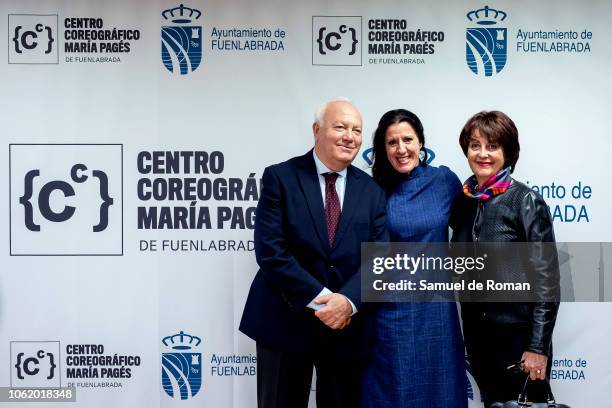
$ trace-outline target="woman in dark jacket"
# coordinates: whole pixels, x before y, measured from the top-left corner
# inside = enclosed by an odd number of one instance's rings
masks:
[[[542,197],[522,183],[511,178],[520,150],[517,127],[508,116],[498,111],[482,111],[469,119],[461,132],[459,141],[473,174],[463,185],[464,195],[458,199],[453,210],[452,225],[454,231],[452,240],[456,242],[496,243],[505,242],[528,242],[526,256],[504,256],[501,269],[511,274],[516,281],[535,281],[536,302],[462,302],[462,316],[465,343],[472,372],[484,397],[486,407],[495,402],[503,402],[516,399],[525,381],[526,374],[509,371],[506,367],[516,364],[534,380],[545,380],[550,373],[552,354],[552,335],[558,309],[559,287],[559,274],[557,254],[553,244],[555,239],[550,213]],[[545,387],[535,382],[530,388],[530,400],[545,401]]]

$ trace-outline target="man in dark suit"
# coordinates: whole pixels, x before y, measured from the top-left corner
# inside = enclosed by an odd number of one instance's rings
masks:
[[[263,186],[256,214],[255,237],[255,253],[260,268],[251,286],[239,329],[256,341],[258,407],[263,408],[307,408],[314,364],[317,375],[317,407],[358,407],[361,390],[361,377],[368,341],[369,323],[366,305],[361,303],[360,248],[362,242],[388,240],[386,225],[386,201],[384,193],[368,175],[351,165],[361,146],[362,121],[360,113],[347,99],[339,98],[326,103],[318,110],[312,127],[315,141],[314,149],[304,155],[266,168],[262,177]]]

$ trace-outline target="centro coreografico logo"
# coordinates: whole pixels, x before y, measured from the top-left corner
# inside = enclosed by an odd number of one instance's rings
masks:
[[[8,64],[59,64],[59,59],[57,35],[58,29],[58,15],[8,14]]]
[[[10,232],[10,255],[123,255],[122,176],[122,144],[10,144],[9,148]]]
[[[60,363],[61,358],[60,353],[60,341],[10,341],[11,367],[11,388],[57,388],[61,387]]]
[[[191,24],[201,17],[202,13],[198,10],[180,4],[179,6],[170,9],[164,10],[161,14],[164,19],[175,24],[175,25],[162,26],[161,33],[161,53],[162,61],[167,70],[176,75],[186,75],[194,71],[199,67],[202,57],[202,26]]]
[[[202,354],[194,351],[202,343],[199,337],[190,335],[180,331],[179,333],[162,338],[162,343],[170,351],[162,353],[162,386],[167,395],[175,399],[185,400],[193,397],[197,394],[201,387],[202,379]]]
[[[312,16],[312,65],[362,66],[362,16]]]
[[[476,75],[488,77],[496,75],[502,71],[506,64],[507,58],[507,29],[496,25],[505,20],[507,15],[504,11],[493,9],[486,6],[483,8],[471,11],[466,15],[468,20],[477,24],[477,27],[468,27],[466,31],[466,62],[471,71]]]

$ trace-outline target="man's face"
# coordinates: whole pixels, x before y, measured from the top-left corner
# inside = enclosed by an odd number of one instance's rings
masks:
[[[315,141],[315,151],[320,160],[330,169],[336,171],[340,171],[349,166],[357,154],[360,148],[362,140],[362,126],[361,115],[351,103],[345,102],[333,102],[328,105],[323,117],[322,124],[314,123],[313,130]]]

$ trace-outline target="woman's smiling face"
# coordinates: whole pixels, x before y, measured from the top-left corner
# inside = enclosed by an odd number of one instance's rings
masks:
[[[422,146],[413,127],[408,122],[401,122],[390,125],[387,129],[385,136],[385,145],[387,158],[392,167],[398,172],[404,174],[409,174],[419,165],[420,151]]]
[[[468,144],[467,155],[468,162],[471,169],[478,181],[478,185],[481,186],[491,177],[503,168],[505,161],[503,149],[499,144],[490,142],[487,138],[481,135],[477,128],[473,133]]]

